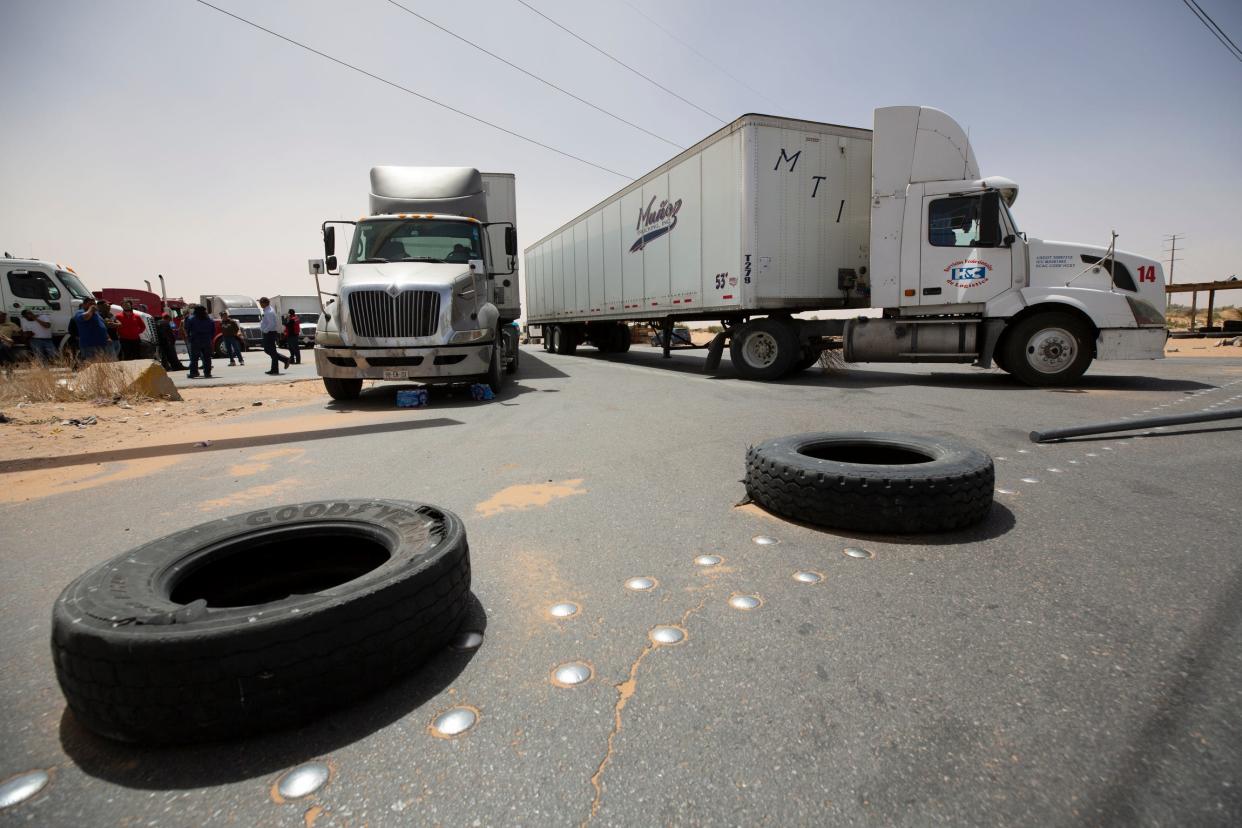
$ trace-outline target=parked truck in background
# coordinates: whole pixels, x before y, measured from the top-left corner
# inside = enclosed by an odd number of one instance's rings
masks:
[[[26,308],[38,314],[48,314],[52,323],[52,330],[58,349],[63,349],[68,341],[69,322],[80,307],[82,300],[95,298],[72,268],[44,260],[13,258],[6,255],[0,262],[0,309],[4,310],[12,321],[19,323],[21,314]]]
[[[325,260],[311,260],[310,267],[324,302],[316,336],[316,368],[334,399],[356,399],[365,379],[442,383],[487,382],[495,392],[518,366],[518,331],[511,323],[521,315],[517,265],[515,180],[512,174],[482,173],[470,167],[414,167],[378,166],[370,170],[370,214],[356,222],[323,222]],[[337,225],[354,227],[345,263],[339,263],[335,252]],[[318,283],[320,272],[340,276],[335,292],[328,292]]]
[[[811,366],[826,347],[842,347],[849,362],[929,362],[995,364],[1029,385],[1058,385],[1077,381],[1093,359],[1162,359],[1165,339],[1163,271],[1158,261],[1104,247],[1038,240],[1020,231],[1011,211],[1019,185],[1002,177],[982,177],[966,134],[951,117],[933,108],[905,106],[876,109],[873,130],[752,114],[740,117],[525,250],[528,322],[543,325],[545,348],[567,355],[585,341],[604,351],[622,351],[624,321],[658,322],[669,330],[678,321],[720,319],[725,328],[710,344],[707,367],[714,371],[727,343],[735,369],[746,379],[772,380]],[[800,311],[880,307],[882,318],[814,320],[794,318]]]
[[[259,326],[261,315],[261,311],[256,300],[249,296],[237,295],[201,295],[199,301],[217,321],[217,331],[213,344],[213,352],[218,356],[223,355],[223,349],[218,321],[220,312],[225,310],[238,323],[241,330],[242,347],[244,351],[252,348],[263,349],[263,337]]]
[[[320,317],[321,310],[319,297],[312,295],[275,295],[269,298],[276,313],[283,320],[291,309],[297,312],[300,322],[299,346],[303,349],[312,348],[315,343],[318,322]]]

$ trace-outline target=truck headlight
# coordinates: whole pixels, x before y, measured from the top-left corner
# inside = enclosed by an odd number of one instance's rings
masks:
[[[456,331],[450,339],[450,344],[467,344],[490,338],[491,331],[482,329]]]

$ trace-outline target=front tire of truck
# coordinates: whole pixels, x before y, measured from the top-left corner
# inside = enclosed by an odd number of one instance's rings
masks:
[[[742,325],[733,333],[730,345],[731,360],[740,375],[746,379],[765,381],[778,379],[791,372],[800,356],[799,343],[792,324],[787,320],[776,317],[766,317]]]
[[[1005,335],[1002,346],[1003,358],[998,361],[1004,369],[1025,384],[1040,387],[1068,385],[1078,380],[1085,372],[1093,359],[1092,338],[1086,324],[1070,313],[1058,311],[1049,311],[1021,319]]]
[[[355,400],[359,397],[363,383],[363,379],[322,377],[327,393],[335,400],[344,401]]]
[[[502,353],[503,346],[502,339],[498,336],[492,351],[488,372],[484,379],[494,395],[499,395],[505,383],[505,373],[503,365],[504,360]]]

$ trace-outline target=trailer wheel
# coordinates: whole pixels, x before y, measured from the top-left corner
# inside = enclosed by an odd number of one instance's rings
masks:
[[[1022,382],[1034,386],[1053,386],[1073,383],[1083,375],[1093,358],[1091,338],[1086,326],[1070,313],[1051,311],[1034,315],[1018,321],[1004,336],[1002,367]]]
[[[569,326],[557,326],[557,353],[564,355],[574,355],[577,349],[578,341],[575,330]]]
[[[796,434],[769,440],[747,450],[745,484],[749,497],[770,511],[787,518],[830,527],[881,533],[910,533],[951,531],[984,520],[993,501],[994,467],[988,454],[955,440],[898,433],[858,432]]]
[[[625,353],[630,350],[631,342],[630,330],[628,326],[623,323],[616,323],[615,346],[614,351],[617,353]]]
[[[63,591],[53,607],[51,648],[58,681],[78,722],[106,737],[135,743],[175,743],[212,740],[297,724],[395,681],[445,646],[469,607],[470,563],[465,529],[457,515],[430,505],[384,500],[338,500],[263,509],[198,525],[153,541],[86,572]]]
[[[767,317],[743,324],[733,334],[730,346],[731,359],[739,373],[746,379],[763,380],[774,380],[786,375],[792,369],[800,355],[799,345],[791,323],[779,318]]]
[[[359,397],[363,383],[363,379],[323,377],[323,382],[328,393],[334,400],[354,400]]]

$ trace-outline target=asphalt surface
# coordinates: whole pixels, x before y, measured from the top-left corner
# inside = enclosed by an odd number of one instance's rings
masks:
[[[391,412],[398,426],[304,442],[288,434],[241,449],[209,451],[120,484],[0,508],[6,542],[1,562],[0,778],[37,768],[50,769],[51,781],[37,796],[0,812],[1,824],[80,825],[728,824],[955,825],[1228,825],[1242,823],[1242,573],[1239,563],[1239,427],[1236,421],[1038,446],[1026,439],[1032,429],[1240,404],[1242,358],[1096,364],[1076,390],[1029,390],[1001,373],[953,366],[871,366],[765,384],[698,374],[701,351],[668,359],[639,346],[625,357],[555,356],[527,346],[516,383],[488,404],[434,389],[428,409],[395,411],[393,385],[366,391],[358,404],[313,403],[306,411]],[[474,567],[472,627],[486,636],[474,653],[445,652],[412,678],[302,729],[240,742],[159,751],[115,745],[85,732],[65,709],[48,654],[49,611],[60,589],[84,569],[159,535],[234,511],[305,500],[368,497],[424,500],[458,512],[466,522]],[[768,437],[811,430],[890,430],[959,436],[994,455],[999,491],[989,520],[968,531],[930,538],[843,534],[788,523],[737,507],[746,446]],[[279,803],[271,788],[287,769],[316,760],[331,767],[331,781],[311,796]],[[479,710],[477,725],[451,740],[427,731],[436,715],[458,704]],[[591,680],[570,690],[553,686],[549,673],[568,660],[589,663]],[[233,468],[279,447],[282,459],[263,475],[238,478]],[[658,624],[679,624],[687,638],[675,646],[649,647],[648,631]],[[760,608],[740,612],[727,603],[733,593],[761,596]],[[579,614],[559,621],[546,612],[558,600],[579,604]],[[635,575],[658,581],[649,593],[623,587]],[[695,566],[699,554],[722,555],[718,568]],[[824,574],[819,584],[794,581],[800,569]],[[510,489],[512,510],[494,511],[501,491]],[[845,547],[865,548],[872,558],[846,557]]]
[[[178,354],[187,371],[170,372],[170,376],[178,387],[194,386],[245,385],[265,383],[279,379],[263,373],[271,368],[271,359],[261,350],[252,349],[243,353],[243,363],[229,367],[227,358],[212,358],[212,378],[202,376],[192,380],[188,377],[189,358],[183,353]],[[291,380],[317,377],[313,349],[302,349],[301,362],[286,369],[282,364],[278,369],[284,379]],[[277,349],[281,355],[288,356],[288,350]]]

